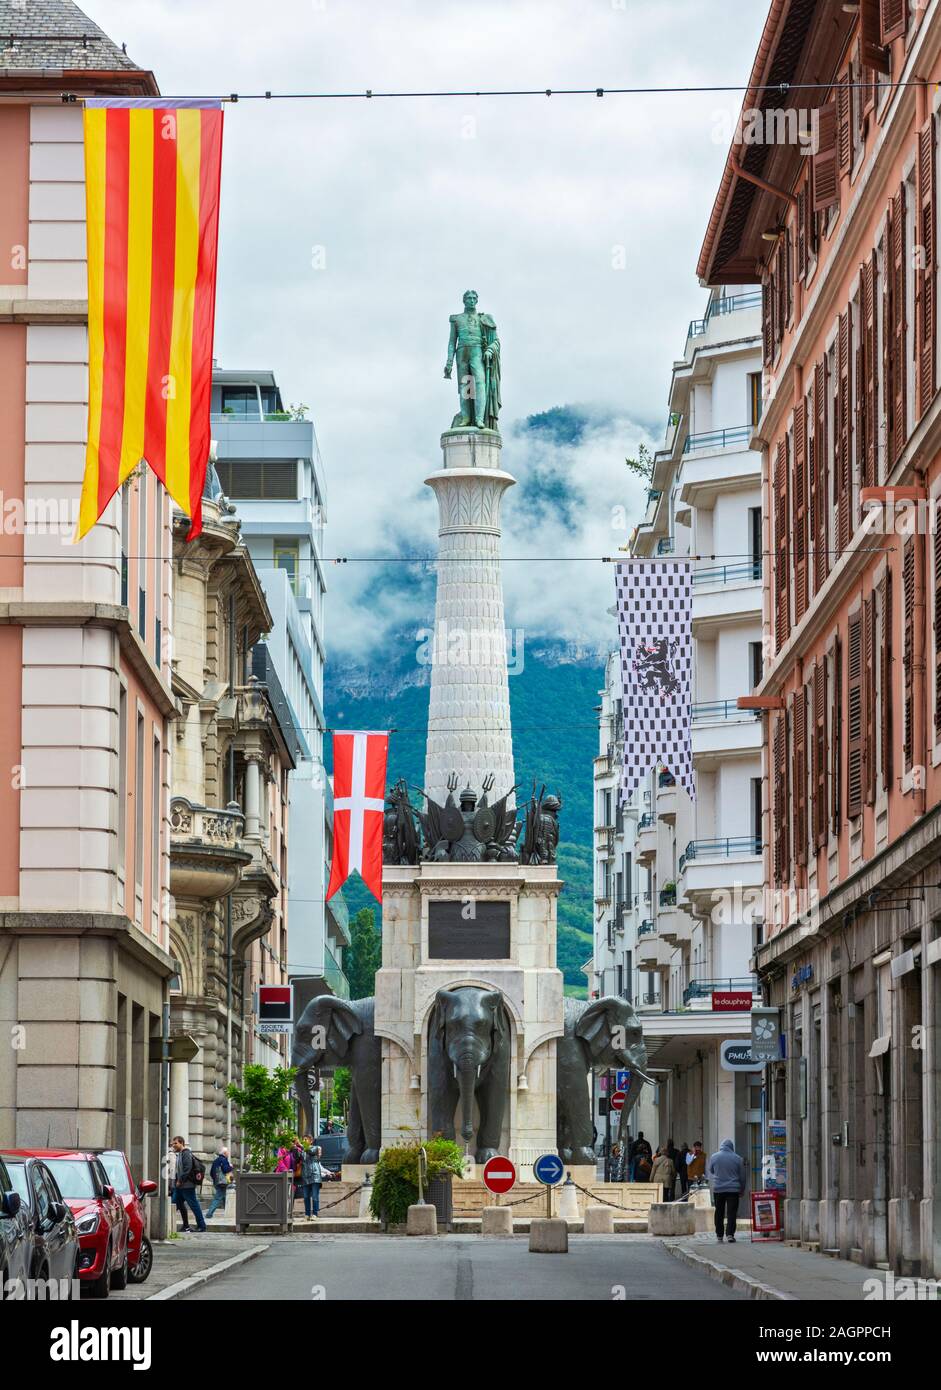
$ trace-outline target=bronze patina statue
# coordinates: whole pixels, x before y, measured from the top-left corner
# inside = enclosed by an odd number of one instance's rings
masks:
[[[537,798],[534,781],[532,797],[527,805],[523,845],[520,854],[520,862],[524,864],[555,864],[559,839],[558,815],[562,805],[561,796],[546,795],[544,785]]]
[[[451,429],[474,428],[496,431],[501,403],[500,345],[495,322],[491,316],[477,311],[477,292],[469,289],[463,295],[464,311],[450,316],[450,335],[444,377],[451,380],[453,364],[456,358],[458,370],[458,390],[460,409],[452,421]]]
[[[416,824],[418,813],[410,803],[406,779],[399,779],[389,790],[383,824],[383,863],[388,864],[418,864],[421,850],[419,831]]]
[[[418,811],[412,806],[404,779],[397,782],[388,793],[383,832],[383,862],[387,864],[417,864],[420,859],[439,862],[516,862],[518,858],[517,840],[522,827],[508,801],[515,791],[515,787],[490,806],[487,799],[494,780],[492,773],[485,779],[480,800],[471,786],[466,787],[456,803],[457,773],[452,773],[448,781],[449,793],[443,807],[425,794],[425,811]],[[415,824],[416,819],[421,828],[420,840]]]

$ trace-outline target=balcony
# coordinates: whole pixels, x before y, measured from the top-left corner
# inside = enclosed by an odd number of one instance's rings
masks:
[[[692,980],[683,991],[683,1006],[696,1010],[711,1010],[713,991],[751,991],[754,998],[760,998],[760,990],[755,977],[750,977]]]
[[[677,946],[683,942],[687,942],[691,939],[692,923],[688,914],[676,906],[675,902],[659,912],[657,920],[657,932],[662,939],[673,946]]]
[[[640,1013],[647,1012],[660,1011],[661,1007],[661,1000],[662,996],[660,991],[646,991],[637,996],[635,1000],[635,1010]]]
[[[655,924],[649,923],[651,930],[642,935],[638,934],[638,939],[635,951],[636,962],[639,969],[653,971],[659,970],[668,966],[672,950],[661,938],[657,932]]]
[[[661,769],[657,777],[656,811],[658,819],[671,824],[675,823],[677,812],[677,803],[678,797],[676,780],[672,773],[665,769]]]
[[[721,319],[730,314],[751,310],[761,310],[762,294],[759,289],[741,294],[714,299],[709,305],[705,317],[700,320],[691,320],[688,330],[688,339],[700,337],[707,333],[711,323],[717,319]],[[734,332],[735,337],[742,336],[736,324]],[[725,331],[731,332],[731,327]]]
[[[614,764],[613,749],[609,746],[608,751],[594,758],[594,777],[597,779],[602,779],[612,775],[614,770]]]
[[[662,537],[657,541],[656,553],[660,555],[674,554],[675,545],[675,541],[673,537]]]
[[[609,858],[614,856],[615,829],[611,826],[597,826],[595,830],[595,847],[603,857]]]
[[[655,820],[653,814],[646,811],[639,819],[635,847],[635,851],[638,862],[642,865],[646,866],[650,864],[656,856],[657,844],[657,833]]]
[[[348,980],[337,959],[325,943],[324,950],[324,972],[323,977],[335,997],[343,999],[349,999],[350,989]]]
[[[173,797],[170,804],[170,890],[174,897],[195,897],[212,901],[227,895],[239,882],[244,867],[251,862],[252,856],[243,846],[244,817],[237,803],[231,803],[225,808],[211,808],[193,803],[184,797]]]
[[[702,630],[707,625],[753,619],[756,623],[760,620],[762,599],[761,590],[762,563],[756,559],[734,564],[717,566],[696,570],[693,574],[693,636],[710,635]]]
[[[713,452],[732,447],[747,448],[749,443],[753,427],[747,424],[734,427],[708,431],[688,435],[684,443],[683,451],[684,455],[694,453]]]
[[[718,895],[729,893],[736,889],[742,892],[761,888],[763,882],[762,843],[758,837],[734,837],[722,839],[690,841],[679,860],[680,892],[695,910],[708,910],[718,905]]]
[[[736,700],[698,703],[692,706],[692,742],[694,759],[702,759],[721,754],[760,753],[762,742],[762,727],[756,711],[738,710]]]

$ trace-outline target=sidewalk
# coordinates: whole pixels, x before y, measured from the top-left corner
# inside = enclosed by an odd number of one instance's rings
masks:
[[[179,1282],[244,1252],[248,1248],[269,1243],[267,1238],[219,1234],[210,1231],[203,1235],[182,1236],[175,1240],[159,1241],[153,1243],[154,1260],[151,1275],[144,1284],[129,1284],[124,1291],[113,1290],[109,1298],[119,1300],[145,1300]]]
[[[672,1255],[709,1276],[758,1298],[809,1301],[835,1301],[860,1302],[866,1300],[868,1280],[877,1280],[884,1291],[887,1277],[886,1272],[790,1247],[778,1242],[752,1243],[745,1234],[739,1234],[734,1245],[719,1244],[711,1234],[681,1239],[668,1239],[663,1242]]]

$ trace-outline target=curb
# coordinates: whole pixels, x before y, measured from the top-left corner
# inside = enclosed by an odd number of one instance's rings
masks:
[[[716,1262],[694,1253],[685,1246],[666,1240],[661,1243],[671,1255],[715,1280],[756,1300],[791,1301],[798,1301],[795,1295],[789,1294],[747,1276],[744,1272]]]
[[[236,1255],[185,1278],[150,1296],[144,1301],[163,1301],[178,1298],[222,1275],[232,1268],[254,1258],[270,1248],[269,1244],[261,1244],[240,1252]]]

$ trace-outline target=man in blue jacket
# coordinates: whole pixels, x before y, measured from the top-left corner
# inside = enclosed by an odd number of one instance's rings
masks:
[[[232,1171],[228,1148],[220,1147],[214,1160],[210,1167],[210,1177],[214,1190],[214,1195],[211,1203],[205,1214],[207,1219],[211,1218],[220,1207],[224,1213],[230,1175]]]
[[[722,1244],[724,1218],[728,1243],[734,1243],[739,1202],[746,1183],[746,1172],[744,1159],[736,1153],[731,1139],[726,1139],[708,1161],[706,1172],[712,1186],[715,1214],[715,1228],[717,1240]]]

